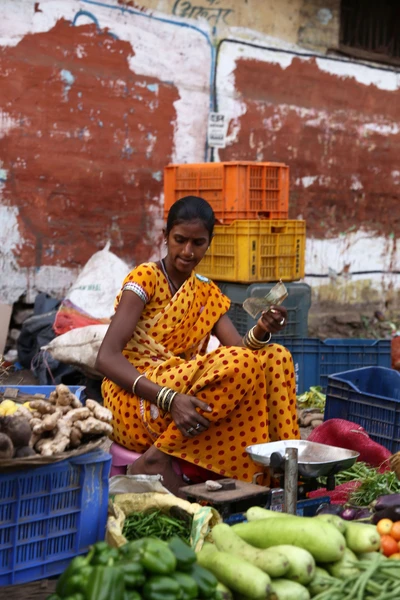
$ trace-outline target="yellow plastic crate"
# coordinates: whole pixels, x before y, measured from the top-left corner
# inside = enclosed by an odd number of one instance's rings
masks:
[[[213,280],[243,283],[276,281],[280,279],[284,281],[293,281],[303,278],[305,273],[305,255],[306,223],[302,220],[239,220],[227,226],[221,225],[215,226],[214,237],[209,249],[197,268],[198,273],[206,276]]]

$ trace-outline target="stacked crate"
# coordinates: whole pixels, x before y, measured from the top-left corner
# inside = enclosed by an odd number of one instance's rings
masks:
[[[240,333],[244,334],[253,323],[241,306],[246,296],[265,296],[277,280],[281,279],[288,288],[289,298],[285,303],[288,309],[288,325],[285,329],[285,336],[307,336],[307,320],[311,299],[311,290],[306,284],[292,283],[304,277],[305,249],[305,220],[288,220],[289,190],[289,167],[281,163],[241,161],[234,162],[169,165],[164,169],[165,218],[173,203],[184,196],[193,195],[206,199],[214,210],[217,221],[212,242],[209,249],[198,267],[199,272],[218,283],[232,301],[230,315]],[[295,294],[290,290],[294,286]]]

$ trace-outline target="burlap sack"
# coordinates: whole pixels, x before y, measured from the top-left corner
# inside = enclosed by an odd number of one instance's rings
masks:
[[[196,551],[199,551],[214,525],[222,521],[220,515],[214,508],[204,506],[181,499],[171,494],[155,492],[140,493],[118,494],[110,502],[110,508],[106,533],[106,540],[111,546],[118,547],[128,542],[122,533],[125,517],[134,512],[152,509],[158,509],[168,514],[171,508],[176,506],[184,510],[193,517],[191,535],[190,539],[192,548]]]

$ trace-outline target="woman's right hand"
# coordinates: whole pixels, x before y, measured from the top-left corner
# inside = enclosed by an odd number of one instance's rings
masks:
[[[177,427],[183,436],[191,438],[207,430],[210,424],[208,420],[195,409],[199,409],[205,412],[212,412],[212,408],[206,403],[200,400],[195,397],[184,394],[177,394],[174,399],[170,411],[171,415]]]

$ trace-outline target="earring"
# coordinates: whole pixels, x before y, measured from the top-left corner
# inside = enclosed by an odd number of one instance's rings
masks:
[[[167,245],[167,241],[165,238],[164,243],[166,245]]]

